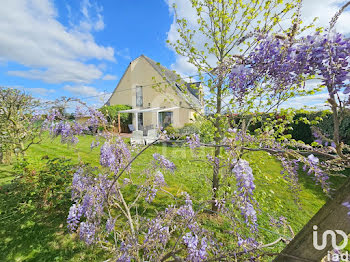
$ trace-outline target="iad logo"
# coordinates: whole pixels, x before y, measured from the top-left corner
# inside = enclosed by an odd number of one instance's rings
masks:
[[[320,246],[318,243],[318,234],[317,230],[318,228],[315,224],[313,227],[314,231],[313,232],[313,244],[314,248],[318,250],[324,250],[327,244],[327,236],[329,235],[331,236],[332,248],[336,250],[341,250],[345,248],[347,246],[348,240],[347,234],[344,231],[340,230],[335,230],[335,232],[332,230],[327,230],[323,233],[322,238],[322,242]],[[340,246],[337,245],[336,240],[336,233],[342,236],[344,241],[343,242]]]

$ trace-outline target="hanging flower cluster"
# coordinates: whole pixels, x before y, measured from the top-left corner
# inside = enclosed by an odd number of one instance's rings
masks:
[[[155,197],[157,192],[158,192],[159,188],[163,187],[166,185],[163,174],[158,170],[154,176],[154,178],[153,183],[152,183],[150,188],[147,191],[145,199],[149,203],[153,201]]]
[[[314,177],[315,181],[321,185],[323,190],[327,193],[329,193],[330,187],[329,183],[328,181],[329,177],[319,166],[319,159],[312,154],[305,158],[304,157],[304,162],[307,163],[303,166],[303,170],[306,171],[307,171],[308,174],[314,174]]]
[[[256,205],[256,201],[253,196],[253,194],[255,187],[254,180],[254,176],[251,167],[249,166],[249,162],[243,159],[239,159],[234,165],[234,167],[232,170],[235,175],[237,183],[237,191],[239,199],[239,206],[241,213],[244,218],[246,223],[250,225],[254,230],[257,230],[257,216],[256,211],[254,207]]]
[[[190,148],[194,153],[198,153],[198,150],[201,145],[200,140],[200,138],[198,134],[195,133],[190,136],[187,136],[186,139],[187,143]]]
[[[107,196],[107,193],[111,185],[111,181],[106,176],[99,174],[98,177],[94,177],[90,174],[86,173],[83,168],[79,168],[73,177],[72,190],[72,200],[74,203],[69,210],[69,214],[67,219],[68,227],[72,232],[77,230],[79,225],[79,230],[80,238],[89,245],[93,244],[98,237],[98,233],[102,233],[100,227],[101,223],[106,217],[105,208]],[[116,222],[109,219],[107,222],[106,231],[110,234],[112,225]],[[113,190],[111,193],[116,194]]]
[[[127,146],[123,141],[121,138],[117,138],[113,141],[108,140],[101,146],[100,153],[100,162],[101,166],[108,168],[109,170],[115,174],[117,174],[120,170],[126,166],[131,159],[131,155],[129,150]]]
[[[254,51],[245,59],[243,64],[238,64],[234,66],[230,74],[230,84],[232,92],[239,101],[253,89],[264,82],[265,89],[267,89],[273,94],[279,93],[294,86],[299,84],[315,75],[321,78],[322,84],[327,87],[330,94],[335,94],[340,91],[346,94],[350,93],[349,73],[350,40],[341,34],[332,32],[322,35],[319,33],[300,38],[297,43],[292,43],[288,40],[271,37],[262,40]]]
[[[301,162],[297,159],[289,159],[282,155],[277,155],[277,157],[281,162],[283,169],[281,172],[282,175],[284,175],[283,177],[288,183],[290,190],[293,194],[295,202],[296,201],[300,200],[299,199],[298,197],[301,190],[301,188],[299,182],[299,176],[298,172],[299,168],[299,162]]]
[[[59,110],[53,109],[47,116],[44,122],[45,129],[49,130],[51,136],[54,138],[61,135],[61,143],[66,144],[76,144],[79,140],[77,136],[82,135],[85,133],[96,133],[99,126],[106,126],[107,121],[101,112],[89,108],[87,113],[84,115],[80,108],[77,108],[75,115],[75,120],[70,121],[66,119]],[[83,116],[87,118],[86,122],[82,120],[80,122],[78,119]]]
[[[154,161],[153,162],[154,167],[158,167],[162,169],[168,170],[173,172],[175,169],[175,164],[170,161],[163,156],[157,153],[153,154]]]

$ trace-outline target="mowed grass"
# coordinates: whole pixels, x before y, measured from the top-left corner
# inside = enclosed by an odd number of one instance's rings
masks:
[[[65,221],[68,210],[61,210],[56,213],[48,213],[44,210],[37,210],[24,207],[17,198],[10,197],[5,192],[11,181],[15,176],[11,166],[1,165],[0,170],[0,230],[0,261],[104,261],[103,255],[76,240],[78,236],[68,234]],[[322,191],[309,176],[301,173],[300,178],[301,189],[299,206],[295,201],[295,193],[290,191],[288,184],[281,174],[282,167],[274,157],[264,152],[254,152],[245,156],[249,161],[254,172],[256,187],[255,197],[260,204],[259,223],[261,235],[261,241],[265,243],[270,242],[278,238],[277,230],[270,227],[269,215],[286,217],[295,232],[299,231],[302,227],[319,209],[325,202],[327,198]],[[212,152],[210,148],[201,149],[198,157],[194,157],[190,149],[186,147],[156,145],[149,148],[133,163],[130,176],[136,181],[140,176],[143,169],[151,164],[154,152],[162,154],[175,163],[176,169],[174,173],[166,173],[165,177],[167,184],[166,190],[177,196],[184,191],[188,192],[194,200],[194,206],[201,201],[210,199],[210,179],[213,169],[203,161],[206,154]],[[32,146],[27,153],[27,160],[35,166],[44,163],[43,158],[66,157],[76,163],[83,161],[95,166],[99,166],[99,149],[90,150],[90,145],[93,138],[89,136],[81,137],[77,148],[61,144],[58,138],[53,140],[46,138],[42,144]],[[205,226],[216,232],[219,239],[224,238],[225,232],[231,229],[225,223],[206,213],[202,213],[201,218]],[[160,209],[167,206],[171,199],[165,194],[160,194],[159,199],[155,201],[153,208]],[[344,179],[332,179],[334,189],[338,187]],[[275,250],[281,249],[284,244],[280,244]],[[9,213],[9,208],[15,210]],[[133,154],[137,153],[136,149]]]

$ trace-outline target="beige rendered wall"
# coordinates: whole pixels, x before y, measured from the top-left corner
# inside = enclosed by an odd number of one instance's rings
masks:
[[[110,105],[121,104],[126,104],[132,106],[132,108],[136,108],[136,86],[143,86],[143,108],[168,107],[173,107],[178,106],[189,107],[187,103],[180,97],[176,93],[172,88],[165,83],[160,85],[159,87],[154,88],[154,83],[163,83],[165,81],[158,73],[148,62],[146,59],[141,56],[132,62],[131,63],[110,99]],[[185,123],[189,123],[191,118],[193,118],[193,109],[183,108],[173,109],[173,127],[182,127]],[[156,112],[143,112],[143,122],[144,126],[152,125],[156,127]],[[135,118],[133,115],[133,123],[135,127]],[[162,91],[158,91],[157,89],[161,89]]]

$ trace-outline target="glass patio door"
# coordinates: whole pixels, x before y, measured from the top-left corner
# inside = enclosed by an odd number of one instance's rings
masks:
[[[165,128],[173,123],[173,112],[159,112],[159,127]]]

